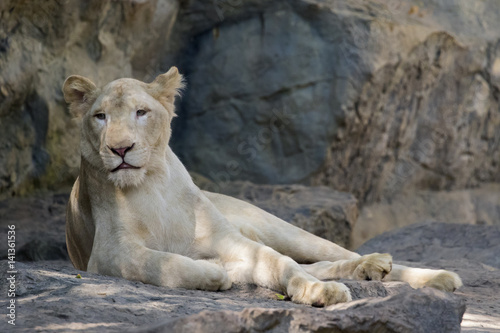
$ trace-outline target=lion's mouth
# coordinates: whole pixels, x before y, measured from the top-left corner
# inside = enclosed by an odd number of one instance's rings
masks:
[[[125,162],[122,162],[119,166],[112,170],[111,171],[111,172],[115,172],[122,169],[138,169],[141,167],[133,166]]]

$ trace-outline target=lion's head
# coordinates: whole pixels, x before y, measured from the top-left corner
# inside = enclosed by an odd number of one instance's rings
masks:
[[[174,116],[174,101],[183,85],[183,80],[176,67],[172,67],[167,73],[158,76],[153,82],[148,84],[134,79],[118,79],[99,89],[91,80],[77,75],[68,77],[64,83],[63,88],[64,98],[70,105],[70,110],[73,115],[81,120],[81,152],[84,159],[103,174],[118,187],[136,186],[142,182],[147,173],[153,171],[160,166],[171,134],[170,125],[171,121]]]

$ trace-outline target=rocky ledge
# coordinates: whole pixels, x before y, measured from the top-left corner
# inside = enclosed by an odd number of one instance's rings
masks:
[[[67,259],[64,243],[64,208],[68,193],[47,195],[38,198],[12,199],[0,202],[0,227],[4,232],[9,224],[16,224],[17,261],[16,292],[16,329],[22,332],[114,331],[147,332],[176,332],[181,331],[224,332],[316,332],[323,331],[346,332],[457,332],[460,328],[467,332],[500,332],[500,264],[499,260],[500,227],[483,225],[457,225],[441,223],[429,223],[414,225],[381,235],[364,244],[358,253],[388,252],[393,254],[395,261],[412,266],[448,269],[459,273],[465,285],[453,294],[429,289],[414,290],[404,283],[384,283],[373,281],[345,281],[353,295],[354,301],[325,308],[313,308],[283,300],[273,291],[250,285],[236,285],[230,290],[222,292],[209,292],[163,288],[117,278],[103,276],[75,270]],[[316,215],[302,209],[299,201],[288,200],[296,195],[314,198],[314,188],[290,187],[265,187],[242,184],[231,188],[232,194],[258,204],[276,202],[277,206],[296,207],[284,213],[292,217],[300,213],[314,221]],[[315,209],[329,211],[327,207],[337,207],[341,213],[335,223],[345,221],[356,204],[347,196],[331,194],[329,203],[317,202]],[[0,260],[0,279],[6,281],[7,263]],[[5,319],[0,324],[0,332],[11,331]],[[8,285],[2,283],[0,293],[6,295]],[[5,242],[0,251],[6,253]],[[328,189],[315,189],[322,193]],[[272,206],[262,208],[272,210]]]
[[[45,261],[28,263],[17,263],[16,300],[16,328],[25,332],[52,332],[85,331],[114,332],[127,330],[131,332],[302,332],[323,332],[327,330],[337,332],[373,332],[379,330],[386,332],[458,332],[466,304],[462,297],[428,288],[420,290],[414,290],[406,284],[397,282],[387,283],[372,281],[345,281],[351,290],[354,301],[325,308],[315,308],[283,300],[273,291],[250,285],[236,285],[230,290],[222,292],[210,292],[164,288],[112,277],[108,277],[75,270],[68,261]],[[5,280],[7,261],[2,261],[0,279]],[[3,321],[1,331],[8,331],[9,325]]]

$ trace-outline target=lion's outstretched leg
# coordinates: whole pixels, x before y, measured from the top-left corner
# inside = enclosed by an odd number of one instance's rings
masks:
[[[243,237],[237,239],[230,238],[226,241],[222,241],[230,251],[222,250],[221,258],[232,282],[254,283],[260,286],[283,292],[295,302],[317,306],[325,306],[336,303],[350,301],[351,297],[349,290],[344,284],[332,281],[324,282],[312,276],[304,271],[301,266],[289,257],[280,254],[271,248],[248,239]]]
[[[94,245],[95,250],[100,247],[100,251],[93,251],[88,264],[88,271],[101,274],[115,276],[150,284],[175,288],[196,289],[215,291],[220,290],[228,290],[231,286],[231,282],[225,270],[219,262],[207,260],[196,260],[178,254],[153,250],[145,247],[133,241],[127,241],[125,237],[119,242],[99,242],[98,236]],[[114,247],[109,244],[120,244]]]
[[[428,286],[443,290],[452,290],[461,286],[461,281],[457,274],[448,271],[411,268],[399,265],[393,265],[391,270],[391,257],[387,254],[373,254],[361,256],[327,240],[314,235],[292,225],[244,201],[214,193],[205,192],[207,196],[222,214],[246,237],[266,245],[302,264],[302,268],[311,275],[321,280],[326,279],[346,278],[378,280],[382,278],[386,281],[404,281],[416,288]],[[240,213],[245,211],[245,217]]]
[[[312,234],[289,223],[259,208],[241,200],[231,197],[219,194],[203,191],[206,196],[223,216],[246,237],[266,245],[302,264],[313,263],[320,261],[333,261],[360,258],[359,254],[348,250],[332,242]]]
[[[459,288],[462,284],[461,279],[456,273],[444,270],[427,269],[407,267],[402,265],[392,264],[391,256],[387,254],[381,254],[376,253],[363,256],[357,259],[341,260],[334,262],[322,261],[317,263],[306,265],[301,265],[305,271],[319,279],[323,280],[343,278],[361,280],[403,281],[408,283],[414,288],[430,287],[441,290],[451,292]]]
[[[408,282],[413,288],[430,287],[445,291],[451,292],[462,286],[462,282],[460,278],[456,273],[444,270],[440,270],[416,268],[394,264],[391,272],[384,279],[384,281],[401,281]]]
[[[361,280],[404,281],[409,283],[414,288],[430,287],[444,291],[452,292],[462,286],[462,282],[460,278],[456,273],[444,270],[427,269],[407,267],[402,265],[392,264],[392,257],[388,254],[384,254],[372,253],[374,254],[365,255],[355,259],[339,260],[334,262],[326,261],[321,261],[313,264],[301,265],[305,271],[321,280],[337,279],[342,278]]]
[[[305,271],[321,280],[347,278],[345,279],[366,280],[382,280],[391,271],[392,265],[392,257],[388,254],[383,254],[375,253],[373,254],[367,255],[354,259],[339,260],[334,262],[327,261],[323,261],[312,264],[305,265],[301,265]]]
[[[292,225],[250,204],[237,199],[208,192],[204,192],[209,199],[226,218],[243,236],[266,245],[302,264],[311,264],[302,266],[306,272],[319,279],[353,278],[363,280],[367,279],[380,280],[390,271],[392,262],[391,256],[387,254],[376,254],[365,256],[361,256],[325,239],[319,237]]]

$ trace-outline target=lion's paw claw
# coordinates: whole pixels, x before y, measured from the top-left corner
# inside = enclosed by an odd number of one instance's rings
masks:
[[[433,288],[444,291],[450,292],[454,291],[463,285],[460,277],[456,273],[444,270],[441,270],[432,278],[425,282],[424,286]]]
[[[392,256],[389,254],[384,254],[375,253],[363,256],[358,260],[360,261],[358,265],[355,269],[353,273],[353,278],[359,280],[382,280],[385,276],[391,272],[392,268]]]

